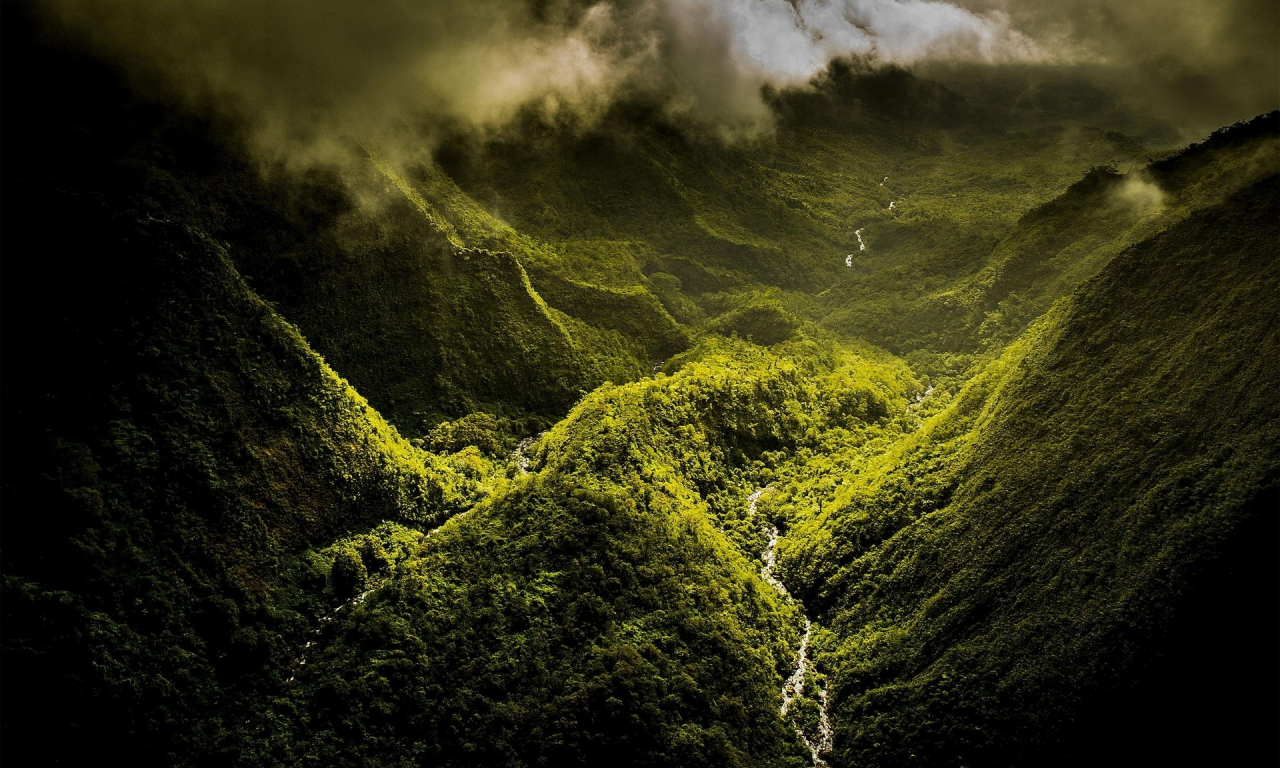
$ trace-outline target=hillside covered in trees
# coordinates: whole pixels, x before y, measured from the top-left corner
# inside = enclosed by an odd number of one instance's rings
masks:
[[[744,136],[711,129],[642,94],[601,105],[583,124],[525,109],[496,128],[450,116],[405,133],[341,134],[307,161],[262,151],[262,127],[240,113],[183,92],[156,69],[86,43],[75,4],[5,2],[7,56],[3,158],[3,458],[0,464],[0,751],[15,764],[85,765],[123,758],[138,766],[1004,766],[1175,762],[1245,764],[1276,755],[1280,578],[1280,111],[1262,113],[1187,142],[1171,123],[1096,83],[1010,70],[998,81],[959,67],[939,75],[839,56],[799,86],[756,85],[770,129]]]

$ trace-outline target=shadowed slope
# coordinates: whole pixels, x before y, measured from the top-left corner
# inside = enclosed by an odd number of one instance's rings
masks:
[[[14,757],[37,747],[50,759],[65,763],[128,751],[141,764],[169,764],[224,750],[228,717],[244,715],[279,680],[313,616],[325,610],[325,572],[315,573],[296,557],[302,550],[387,519],[428,526],[472,504],[482,488],[464,460],[445,461],[412,447],[314,353],[292,327],[246,289],[217,243],[182,226],[105,210],[93,195],[63,195],[32,184],[20,203],[7,196],[6,252],[13,258],[45,211],[56,210],[76,225],[40,233],[51,259],[32,254],[20,283],[7,271],[5,340],[4,583],[5,750]],[[14,291],[56,285],[58,290],[37,305],[19,300]],[[76,270],[64,270],[62,260],[75,257]]]
[[[1025,764],[1059,733],[1080,737],[1065,724],[1137,673],[1180,613],[1203,568],[1252,528],[1251,516],[1276,514],[1271,503],[1280,474],[1280,415],[1275,398],[1280,331],[1275,321],[1280,275],[1277,177],[1273,176],[1126,252],[1029,331],[963,442],[950,461],[913,464],[910,458],[888,471],[911,479],[899,502],[869,507],[855,496],[839,496],[819,528],[802,525],[799,538],[781,553],[784,567],[825,574],[823,619],[834,633],[819,659],[834,676],[836,750],[845,765],[1012,765]],[[1267,582],[1235,587],[1254,591],[1260,612],[1276,578],[1273,568]],[[1251,735],[1247,746],[1274,749],[1274,731]],[[963,412],[953,409],[936,418],[939,435]],[[1207,650],[1199,663],[1212,666],[1215,651]],[[1185,700],[1179,707],[1218,706]],[[818,533],[838,529],[838,540]]]

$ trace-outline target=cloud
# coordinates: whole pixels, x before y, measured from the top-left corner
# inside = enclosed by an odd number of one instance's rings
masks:
[[[205,0],[54,0],[50,7],[58,20],[98,51],[143,77],[157,75],[193,101],[213,103],[250,119],[262,144],[287,146],[323,143],[341,135],[363,136],[389,131],[427,114],[486,124],[503,122],[520,106],[557,101],[588,111],[608,97],[618,75],[618,63],[600,37],[612,33],[608,7],[591,8],[568,19],[538,19],[523,6],[497,0],[435,1],[429,0]]]
[[[1130,209],[1136,213],[1142,215],[1154,214],[1163,210],[1166,194],[1144,171],[1138,170],[1128,174],[1113,193],[1116,203]]]
[[[838,58],[855,57],[873,64],[911,65],[926,62],[1019,63],[1089,61],[1115,66],[1114,88],[1141,94],[1159,93],[1164,105],[1217,116],[1274,99],[1273,76],[1256,77],[1256,70],[1276,63],[1274,0],[1225,0],[1219,4],[1182,0],[658,0],[87,0],[43,0],[39,7],[101,54],[120,62],[141,79],[161,79],[193,101],[215,104],[248,119],[260,148],[298,159],[359,137],[374,139],[444,120],[491,131],[529,110],[555,121],[589,125],[620,99],[658,103],[668,114],[738,136],[768,129],[771,119],[761,88],[801,87]]]
[[[671,104],[675,110],[721,125],[759,125],[768,119],[760,94],[761,85],[785,87],[804,85],[837,58],[857,57],[874,64],[908,65],[927,59],[991,62],[1043,60],[1053,55],[1013,27],[1008,15],[998,10],[976,13],[945,2],[931,0],[661,0],[650,7],[657,19],[649,27],[661,42],[662,57],[652,64],[657,71],[670,73]]]
[[[833,58],[855,56],[881,63],[908,64],[932,57],[977,61],[1033,60],[1046,54],[1034,41],[1014,28],[1008,14],[998,9],[973,11],[939,0],[618,0],[591,4],[564,0],[534,3],[476,0],[48,0],[49,13],[98,51],[138,72],[159,73],[192,100],[211,101],[251,118],[263,145],[318,144],[340,135],[386,131],[429,115],[488,128],[506,123],[522,110],[534,109],[554,119],[590,121],[619,98],[641,98],[661,103],[668,112],[716,126],[747,130],[769,123],[760,87],[801,85],[823,70]]]
[[[1088,75],[1146,113],[1167,120],[1183,130],[1185,139],[1201,136],[1218,127],[1280,107],[1280,3],[1271,0],[1051,0],[957,0],[976,12],[1003,9],[1018,28],[1039,41],[1055,40],[1054,46],[1072,49],[1075,59],[1095,63]]]

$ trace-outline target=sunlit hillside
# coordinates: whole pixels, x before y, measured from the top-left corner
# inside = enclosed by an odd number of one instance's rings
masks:
[[[253,7],[7,0],[4,140],[3,517],[0,521],[1,751],[12,765],[674,767],[1266,764],[1276,760],[1280,439],[1280,102],[1233,77],[1280,47],[1245,30],[1253,5],[1183,13],[1157,45],[1168,66],[1154,75],[1125,39],[1153,12],[1139,2],[1100,28],[1076,7],[991,9],[926,0],[893,25],[904,4],[555,3],[371,4],[361,14],[326,0],[309,14],[275,0]],[[1210,57],[1193,30],[1240,48]]]

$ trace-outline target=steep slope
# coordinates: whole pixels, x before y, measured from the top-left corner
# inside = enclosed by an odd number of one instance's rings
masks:
[[[528,244],[431,174],[430,165],[396,169],[376,157],[353,157],[343,176],[317,177],[303,192],[337,199],[320,217],[302,218],[285,201],[300,194],[298,181],[282,176],[282,190],[254,201],[262,221],[247,225],[242,219],[221,232],[237,247],[237,263],[249,280],[307,333],[309,339],[398,426],[410,434],[423,435],[443,417],[456,418],[481,408],[545,419],[562,416],[581,395],[608,379],[630,380],[639,377],[656,354],[660,359],[684,347],[686,339],[655,299],[625,311],[638,297],[615,293],[584,297],[561,280],[544,296],[531,280]],[[238,180],[252,195],[256,179]]]
[[[232,720],[252,715],[265,693],[282,681],[315,620],[335,607],[327,566],[305,552],[390,519],[412,526],[431,526],[472,505],[483,492],[487,464],[474,451],[443,460],[412,447],[305,343],[298,331],[244,286],[223,245],[205,233],[162,166],[175,160],[219,159],[198,141],[200,123],[122,94],[118,82],[93,63],[8,44],[20,19],[5,5],[6,49],[53,79],[5,78],[7,109],[29,108],[30,120],[6,124],[4,151],[3,412],[2,501],[3,755],[14,763],[80,764],[126,754],[140,765],[168,765],[222,754]],[[69,89],[46,91],[64,75]]]
[[[296,559],[304,549],[388,519],[429,526],[472,504],[480,491],[478,464],[438,459],[409,445],[306,345],[297,332],[243,286],[219,245],[181,226],[114,213],[89,196],[65,195],[28,184],[21,199],[6,196],[6,253],[12,258],[32,242],[43,211],[56,210],[77,226],[38,232],[49,259],[32,253],[22,275],[6,270],[4,501],[4,640],[6,753],[76,764],[98,754],[132,752],[141,764],[173,764],[177,755],[218,753],[229,721],[279,678],[314,617],[326,609],[325,576]],[[17,292],[58,286],[36,306]],[[57,731],[76,733],[76,739],[52,738]],[[63,259],[75,259],[76,271],[67,272]]]
[[[76,52],[53,28],[31,21],[22,1],[5,2],[5,47],[43,77],[39,83],[17,76],[6,78],[9,109],[24,117],[9,126],[7,186],[15,196],[31,174],[59,178],[67,189],[92,188],[107,196],[148,200],[139,212],[189,225],[225,244],[237,268],[258,294],[275,306],[406,436],[422,436],[440,421],[484,408],[513,418],[512,432],[523,433],[526,416],[539,428],[562,416],[582,394],[609,379],[635,379],[654,362],[686,347],[687,339],[655,298],[607,293],[587,297],[565,285],[551,286],[567,311],[548,305],[529,277],[530,249],[512,231],[475,206],[425,165],[381,160],[373,146],[335,152],[331,162],[301,169],[275,158],[254,157],[245,149],[244,130],[233,118],[178,106],[162,89],[135,89],[116,70]],[[603,306],[623,307],[617,319],[604,318]]]
[[[809,764],[790,723],[779,714],[783,680],[793,672],[801,622],[794,607],[762,580],[755,557],[765,548],[760,522],[748,514],[744,490],[761,481],[763,451],[792,452],[816,429],[831,428],[864,436],[890,430],[900,407],[905,372],[807,341],[773,354],[743,342],[705,347],[675,375],[596,391],[529,450],[530,470],[475,510],[452,520],[397,566],[393,576],[325,634],[270,719],[245,726],[241,742],[255,763],[296,764],[312,756],[328,764],[423,762],[448,765],[537,765],[768,766]]]
[[[1280,416],[1274,396],[1280,347],[1276,297],[1280,284],[1280,178],[1272,176],[1122,254],[1032,329],[989,377],[981,377],[927,427],[922,444],[882,469],[881,492],[861,496],[859,480],[838,491],[821,516],[796,506],[794,534],[779,548],[783,577],[808,596],[832,634],[823,636],[818,663],[832,676],[837,759],[841,765],[1019,765],[1043,762],[1062,749],[1079,754],[1088,733],[1068,725],[1118,690],[1146,680],[1129,699],[1147,710],[1126,735],[1155,754],[1165,747],[1146,741],[1165,721],[1230,727],[1235,735],[1224,740],[1211,728],[1183,735],[1170,749],[1225,761],[1275,747],[1275,700],[1232,700],[1231,687],[1198,685],[1214,700],[1164,700],[1143,669],[1163,648],[1188,666],[1177,673],[1203,682],[1222,654],[1252,653],[1233,669],[1274,670],[1276,558],[1273,541],[1257,534],[1274,528],[1280,467]],[[1234,582],[1232,604],[1271,615],[1245,624],[1261,635],[1239,641],[1177,619],[1210,614],[1201,584],[1232,585],[1226,554],[1258,561],[1246,571],[1261,576],[1256,583]],[[1228,725],[1234,717],[1253,730]]]
[[[835,287],[822,298],[830,311],[823,319],[824,326],[879,343],[900,354],[921,350],[956,353],[1001,349],[1059,299],[1102,268],[1119,252],[1185,219],[1191,212],[1221,203],[1237,191],[1280,169],[1280,113],[1273,112],[1221,130],[1203,141],[1162,160],[1143,165],[1129,164],[1124,174],[1114,167],[1096,167],[1057,197],[1029,211],[982,258],[971,262],[972,273],[952,271],[949,281],[921,276],[912,287],[904,287],[892,276],[874,274]]]

